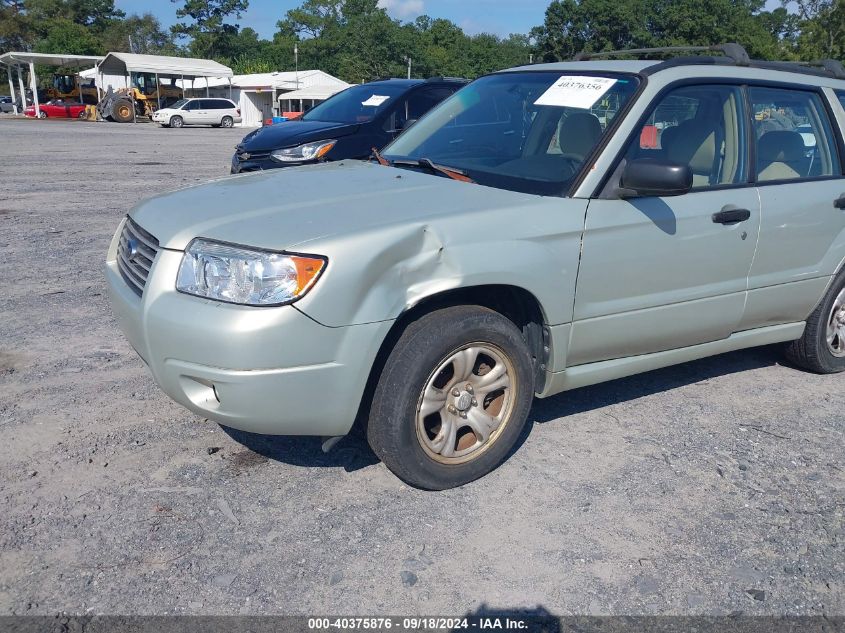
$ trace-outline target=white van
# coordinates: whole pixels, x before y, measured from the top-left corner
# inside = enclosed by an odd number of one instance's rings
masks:
[[[220,98],[193,98],[189,99],[181,99],[169,107],[161,109],[153,113],[152,121],[159,123],[164,127],[180,128],[186,125],[210,125],[214,127],[232,128],[235,123],[240,123],[242,119],[240,110],[235,103],[228,99]]]

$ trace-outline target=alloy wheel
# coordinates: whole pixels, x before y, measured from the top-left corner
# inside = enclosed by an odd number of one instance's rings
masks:
[[[843,288],[834,301],[828,321],[826,336],[829,351],[836,357],[845,357],[845,288]]]
[[[508,423],[515,399],[516,380],[513,365],[502,350],[488,343],[471,343],[452,353],[439,363],[426,382],[418,402],[416,423],[417,437],[426,454],[437,462],[448,464],[461,464],[475,459],[494,443]]]

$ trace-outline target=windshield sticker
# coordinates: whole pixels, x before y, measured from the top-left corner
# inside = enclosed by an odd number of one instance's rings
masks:
[[[618,80],[613,78],[578,76],[562,76],[542,95],[535,101],[535,105],[542,106],[549,106],[570,107],[584,109],[590,109]]]
[[[381,105],[385,102],[391,98],[388,96],[372,95],[370,98],[362,102],[362,105],[365,106],[377,107]]]

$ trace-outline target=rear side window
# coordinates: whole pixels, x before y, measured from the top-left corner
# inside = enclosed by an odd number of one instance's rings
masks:
[[[675,89],[666,94],[654,107],[626,153],[626,159],[653,158],[689,166],[693,174],[693,188],[698,189],[722,185],[745,183],[747,178],[746,124],[741,87],[727,85],[692,85]]]
[[[228,109],[232,109],[235,107],[230,101],[224,100],[219,99],[217,100],[212,100],[212,104],[211,109],[216,109],[221,110]]]
[[[419,119],[435,106],[455,92],[454,88],[447,86],[433,86],[415,90],[398,104],[395,110],[385,121],[384,127],[386,131],[397,131],[402,129],[409,120]]]
[[[802,180],[842,174],[832,126],[820,95],[811,91],[775,88],[751,87],[749,92],[752,108],[758,181]]]

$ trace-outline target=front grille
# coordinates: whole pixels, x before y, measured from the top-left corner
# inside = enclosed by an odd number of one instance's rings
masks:
[[[254,160],[261,160],[266,159],[270,157],[271,151],[267,150],[268,151],[257,151],[253,152],[239,151],[237,155],[239,161]]]
[[[128,217],[121,234],[117,253],[118,255],[117,262],[121,275],[133,291],[140,296],[142,295],[150,270],[159,248],[159,243],[156,238],[136,224],[131,218]]]

